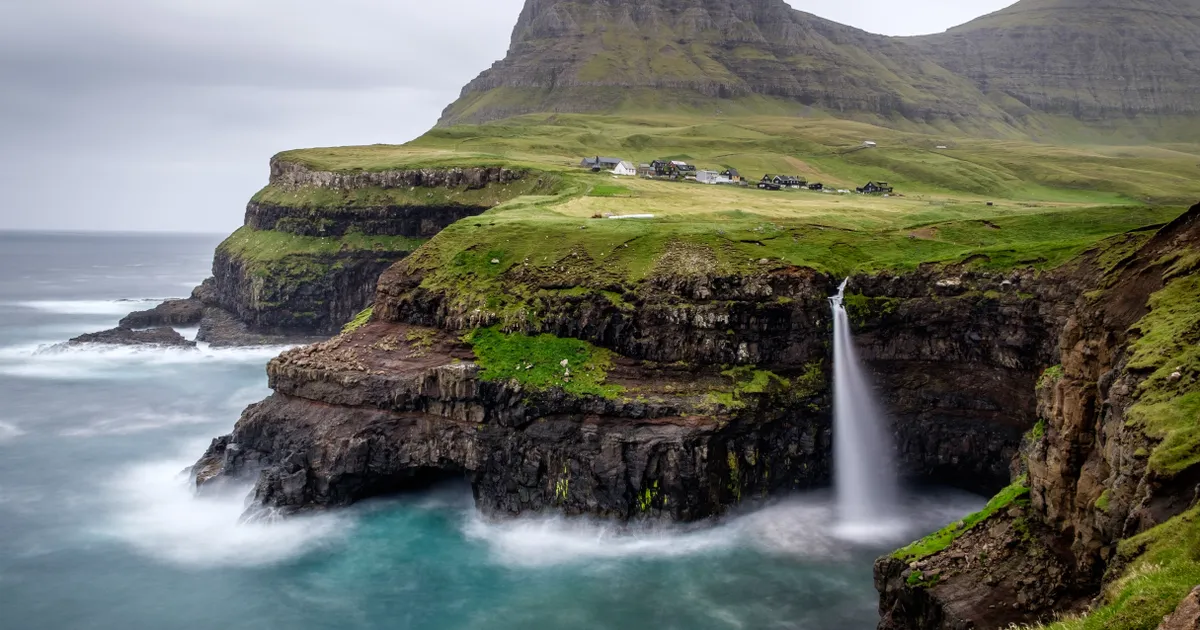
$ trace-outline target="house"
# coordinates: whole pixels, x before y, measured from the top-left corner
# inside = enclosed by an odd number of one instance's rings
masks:
[[[741,181],[741,177],[739,172],[736,169],[730,168],[720,173],[721,176],[727,178],[730,182],[737,183]]]
[[[718,172],[713,170],[698,170],[696,173],[696,181],[700,183],[711,184],[717,184],[721,178]]]
[[[772,178],[772,182],[782,187],[793,188],[801,188],[807,184],[806,180],[798,177],[786,175],[777,175]]]
[[[887,182],[870,182],[866,185],[856,189],[858,193],[867,194],[889,194],[893,192],[893,188],[889,186]]]
[[[760,189],[777,191],[781,189],[781,185],[777,181],[780,176],[774,176],[767,174],[760,180],[757,186]]]
[[[678,172],[672,162],[663,160],[653,160],[650,164],[655,176],[660,177],[666,177],[673,176]]]
[[[682,161],[671,161],[670,163],[675,169],[679,173],[683,175],[695,175],[697,168]]]
[[[597,156],[593,158],[584,158],[580,164],[581,167],[595,171],[599,171],[606,170],[610,171],[616,168],[622,161],[620,158],[603,157]]]
[[[825,188],[822,183],[811,183],[806,187],[810,190],[817,191],[821,191]]]
[[[643,163],[638,166],[637,175],[641,177],[654,177],[656,174],[654,167],[650,164]]]
[[[877,143],[873,141],[863,141],[863,147],[869,148],[873,148],[877,147]]]
[[[625,176],[636,176],[638,173],[638,169],[631,162],[625,161],[621,161],[612,171],[613,175]]]

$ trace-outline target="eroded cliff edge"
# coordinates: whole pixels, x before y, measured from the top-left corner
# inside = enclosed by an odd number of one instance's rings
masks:
[[[828,378],[830,321],[827,300],[841,279],[784,264],[730,275],[710,274],[702,265],[666,266],[625,293],[559,287],[545,277],[536,318],[501,326],[501,318],[422,285],[419,258],[393,266],[381,280],[372,322],[321,345],[287,352],[268,366],[274,396],[248,410],[231,435],[218,439],[196,468],[200,485],[231,478],[256,479],[255,502],[260,508],[293,511],[347,503],[454,475],[470,479],[482,510],[510,514],[548,509],[624,519],[663,514],[685,521],[710,516],[756,498],[828,483],[831,430]],[[1012,405],[1011,392],[1031,391],[1066,315],[1057,305],[1072,302],[1085,285],[1077,272],[1039,277],[1031,272],[1001,273],[952,268],[852,278],[851,315],[863,332],[864,350],[898,419],[896,427],[905,473],[990,493],[1008,482],[1008,463],[1035,418],[1033,405]]]
[[[1026,437],[1020,456],[1014,459],[1015,482],[983,514],[953,526],[876,563],[876,584],[881,593],[882,628],[999,628],[1092,609],[1090,613],[1057,623],[1056,628],[1154,628],[1200,581],[1200,565],[1196,560],[1196,507],[1200,478],[1200,443],[1196,435],[1200,394],[1200,311],[1200,206],[1195,207],[1133,251],[1116,250],[1099,263],[1104,272],[1094,287],[1076,300],[1057,342],[1061,363],[1047,370],[1037,384],[1037,425]]]
[[[282,154],[271,160],[269,184],[248,203],[244,226],[218,246],[213,259],[213,274],[186,299],[169,301],[151,310],[133,313],[121,321],[120,329],[200,326],[199,340],[218,345],[249,345],[312,340],[331,336],[371,303],[380,274],[450,224],[520,196],[553,190],[558,181],[552,176],[496,166],[414,168],[371,165],[378,170],[366,170],[354,164],[320,164]]]

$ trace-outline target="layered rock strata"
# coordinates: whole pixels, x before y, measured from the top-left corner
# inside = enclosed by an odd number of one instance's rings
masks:
[[[125,329],[200,326],[199,340],[220,346],[292,344],[330,336],[371,303],[380,273],[412,252],[420,243],[458,220],[484,212],[506,196],[506,187],[524,180],[529,173],[498,167],[333,171],[320,170],[278,157],[272,159],[268,201],[252,200],[247,207],[244,227],[219,246],[214,256],[213,273],[188,299],[168,301],[150,310],[132,313],[120,321]],[[376,202],[376,198],[389,198],[390,191],[398,191],[400,201]],[[499,189],[494,195],[474,194],[493,188]],[[447,201],[462,192],[467,201]],[[365,202],[357,196],[363,191],[372,191]]]
[[[1117,555],[1119,543],[1164,522],[1195,505],[1198,471],[1185,460],[1174,469],[1149,464],[1161,441],[1129,412],[1153,391],[1165,388],[1168,396],[1184,395],[1195,385],[1183,375],[1188,367],[1166,369],[1167,376],[1150,390],[1142,385],[1159,369],[1133,361],[1132,344],[1148,332],[1134,325],[1151,311],[1151,296],[1170,283],[1190,282],[1198,270],[1195,257],[1200,248],[1200,209],[1199,205],[1162,230],[1134,253],[1123,258],[1084,296],[1076,300],[1057,339],[1061,367],[1046,373],[1037,386],[1037,414],[1043,427],[1031,434],[1014,468],[1028,488],[1028,498],[1002,510],[940,551],[910,562],[896,557],[883,558],[876,564],[876,584],[881,592],[882,629],[1001,628],[1011,623],[1027,623],[1080,608],[1120,576],[1123,565],[1134,558]],[[1174,303],[1159,308],[1179,309]]]
[[[420,287],[402,263],[386,273],[380,284],[373,324],[321,345],[284,354],[268,367],[275,395],[248,410],[231,435],[217,440],[197,468],[200,485],[232,478],[257,479],[256,505],[288,511],[349,503],[372,495],[402,490],[448,474],[470,479],[481,509],[508,514],[549,509],[627,519],[647,513],[685,520],[719,514],[750,498],[826,483],[829,477],[830,416],[828,383],[830,321],[827,300],[839,281],[804,269],[782,268],[744,276],[656,278],[624,297],[632,302],[623,308],[598,295],[545,298],[538,326],[524,331],[578,338],[619,353],[608,380],[627,389],[611,398],[570,395],[560,389],[532,390],[512,381],[488,381],[472,349],[453,332],[493,324]],[[851,280],[870,294],[851,296],[852,314],[863,330],[864,351],[886,397],[897,411],[895,429],[906,473],[990,493],[1007,483],[1007,462],[1036,418],[1033,404],[1007,405],[1004,397],[1032,386],[1062,322],[1051,298],[1076,295],[1072,277],[1036,278],[1031,274],[993,274],[954,270]],[[767,389],[740,387],[728,366],[762,370]],[[886,300],[886,313],[872,310]]]

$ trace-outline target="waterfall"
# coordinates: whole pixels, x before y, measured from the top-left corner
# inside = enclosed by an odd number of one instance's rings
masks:
[[[830,298],[834,321],[834,477],[838,516],[838,529],[851,536],[897,527],[896,506],[898,487],[887,430],[887,421],[875,400],[869,381],[857,356],[844,303],[844,296],[847,280],[840,287],[837,295]]]

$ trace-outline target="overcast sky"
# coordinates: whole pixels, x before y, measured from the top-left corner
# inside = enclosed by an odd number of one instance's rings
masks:
[[[0,229],[230,231],[241,224],[245,203],[266,182],[268,158],[278,151],[298,147],[405,142],[429,129],[465,83],[502,56],[524,0],[98,0],[0,0]],[[874,32],[899,36],[937,32],[1012,3],[1004,0],[788,0],[794,7]]]

